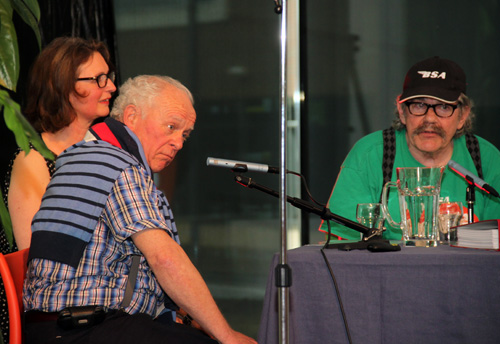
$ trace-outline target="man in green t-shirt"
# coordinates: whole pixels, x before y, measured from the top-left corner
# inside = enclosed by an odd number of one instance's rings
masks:
[[[440,197],[451,202],[459,201],[466,206],[466,193],[467,181],[449,168],[447,164],[451,159],[473,173],[479,175],[495,189],[500,190],[500,151],[493,145],[487,141],[470,133],[474,116],[472,101],[466,95],[466,76],[461,67],[453,61],[437,57],[433,57],[417,63],[410,68],[405,78],[402,94],[396,98],[397,109],[394,124],[392,151],[384,150],[384,135],[382,131],[377,131],[362,138],[354,146],[344,161],[329,200],[328,206],[332,212],[356,222],[356,206],[360,203],[376,203],[380,201],[384,178],[382,165],[387,163],[387,156],[392,155],[393,167],[387,174],[396,181],[396,167],[431,167],[446,166],[443,174]],[[500,218],[500,199],[478,190],[474,205],[475,221]],[[330,221],[331,232],[340,238],[345,239],[359,240],[361,233]],[[395,221],[399,221],[399,203],[396,190],[392,187],[388,197],[389,210]],[[386,230],[383,235],[385,239],[399,240],[403,237],[400,228],[393,228],[386,222]],[[328,231],[327,222],[323,221],[320,227],[320,231]],[[474,162],[478,156],[479,147],[480,163]],[[476,142],[472,147],[467,140]],[[468,213],[464,208],[464,217]],[[478,164],[481,170],[478,174]]]

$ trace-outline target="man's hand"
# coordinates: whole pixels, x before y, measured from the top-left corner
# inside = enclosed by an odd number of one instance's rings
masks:
[[[227,341],[222,342],[220,343],[227,344],[257,344],[257,341],[239,332],[233,331],[233,338]]]
[[[212,338],[212,339],[217,340],[214,336],[211,335],[206,331],[193,319],[184,310],[180,309],[176,313],[176,322],[186,325],[191,326],[203,332]],[[233,331],[231,340],[230,338],[227,343],[251,343],[256,344],[257,342],[253,339],[239,332]]]

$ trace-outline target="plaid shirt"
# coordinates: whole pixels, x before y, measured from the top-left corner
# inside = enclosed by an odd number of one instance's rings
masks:
[[[178,235],[171,210],[162,192],[156,188],[152,179],[142,166],[130,166],[124,170],[115,182],[91,239],[85,250],[77,269],[58,262],[42,259],[33,259],[28,266],[28,277],[25,283],[23,301],[26,310],[39,310],[47,312],[54,312],[70,306],[97,305],[103,306],[107,309],[119,309],[125,292],[127,280],[133,254],[141,254],[141,260],[131,303],[125,310],[131,314],[142,312],[155,316],[165,300],[165,295],[146,261],[131,239],[132,235],[142,230],[154,228],[163,228],[178,242]]]

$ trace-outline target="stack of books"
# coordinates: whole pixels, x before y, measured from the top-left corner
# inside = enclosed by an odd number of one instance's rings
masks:
[[[458,226],[456,227],[457,231],[457,241],[450,246],[483,249],[500,250],[500,245],[499,228],[500,220],[486,220],[484,221],[479,221],[474,223]]]

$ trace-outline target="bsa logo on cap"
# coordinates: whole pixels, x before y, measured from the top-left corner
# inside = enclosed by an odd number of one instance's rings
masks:
[[[446,79],[446,72],[441,72],[435,71],[429,72],[431,71],[418,71],[418,73],[422,75],[422,78],[437,78]]]
[[[455,103],[462,93],[466,94],[466,77],[464,72],[460,66],[453,61],[437,57],[433,57],[417,63],[410,68],[406,75],[403,87],[403,92],[400,97],[400,103],[416,98],[433,98],[446,103]]]

